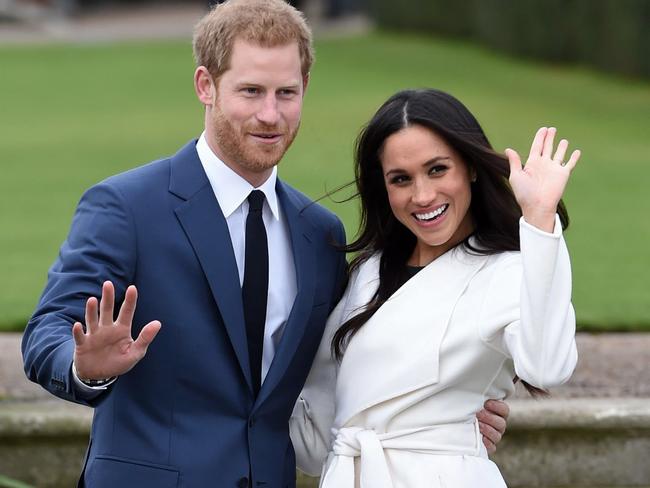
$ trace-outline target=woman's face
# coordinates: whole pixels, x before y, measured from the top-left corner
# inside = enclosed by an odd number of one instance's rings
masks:
[[[417,237],[417,244],[409,264],[419,266],[426,265],[466,238],[474,229],[469,209],[471,198],[471,177],[469,168],[457,152],[442,138],[432,131],[422,126],[413,125],[399,131],[386,139],[380,157],[384,179],[390,205],[395,217]]]

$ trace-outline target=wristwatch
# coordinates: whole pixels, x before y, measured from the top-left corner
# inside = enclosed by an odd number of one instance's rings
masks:
[[[81,382],[90,387],[99,387],[104,386],[109,383],[115,379],[115,377],[111,377],[113,378],[103,379],[85,379],[79,378]]]
[[[72,366],[74,374],[79,381],[85,385],[93,388],[100,387],[104,386],[110,383],[116,379],[116,377],[113,377],[105,379],[85,379],[80,377],[76,369],[74,362],[73,362]]]

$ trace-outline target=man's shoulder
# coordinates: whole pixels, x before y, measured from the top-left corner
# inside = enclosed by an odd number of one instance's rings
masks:
[[[107,178],[96,185],[102,187],[110,187],[120,191],[129,193],[134,192],[151,191],[157,188],[168,190],[174,167],[186,173],[182,168],[193,168],[201,165],[194,165],[190,164],[193,158],[197,158],[195,147],[195,141],[191,141],[179,149],[175,154],[157,159],[137,166],[133,168]]]
[[[107,185],[119,188],[125,190],[145,186],[155,185],[163,178],[168,180],[170,162],[171,158],[167,157],[143,164],[109,177],[100,182],[99,185]]]
[[[140,205],[166,193],[169,186],[169,157],[148,163],[108,177],[92,185],[83,192],[80,202],[98,202],[104,206],[109,202],[123,202],[129,205]]]

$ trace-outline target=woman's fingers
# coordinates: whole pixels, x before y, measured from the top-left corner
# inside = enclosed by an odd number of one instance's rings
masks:
[[[565,155],[566,155],[566,151],[568,147],[568,142],[566,139],[562,139],[558,144],[558,146],[554,156],[553,159],[557,164],[563,164]]]
[[[542,157],[550,159],[552,158],[553,149],[554,145],[554,138],[557,130],[553,127],[548,128],[544,142],[542,153]]]
[[[548,129],[545,127],[541,127],[537,132],[533,140],[530,151],[529,155],[529,159],[541,155],[544,145],[544,143]]]
[[[565,165],[568,169],[572,171],[575,167],[581,155],[581,151],[579,150],[574,150],[571,155],[570,158]]]
[[[519,155],[515,150],[508,148],[504,151],[508,159],[510,168],[510,176],[522,170],[521,160]]]
[[[542,127],[536,133],[532,144],[528,162],[534,161],[540,158],[551,160],[558,164],[565,166],[569,166],[569,162],[563,163],[568,149],[569,142],[565,139],[560,140],[555,150],[554,147],[554,141],[557,130],[555,127],[546,128]],[[580,156],[580,151],[574,151],[571,156],[570,161],[570,167],[572,170]],[[512,170],[512,160],[511,163],[511,172]],[[507,155],[509,150],[505,152]]]

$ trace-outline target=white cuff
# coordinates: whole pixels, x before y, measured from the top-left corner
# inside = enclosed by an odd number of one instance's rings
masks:
[[[553,232],[551,233],[542,230],[526,221],[523,216],[520,219],[520,226],[528,229],[538,234],[543,236],[554,237],[559,238],[562,234],[562,227],[560,219],[558,214],[556,214]]]
[[[72,367],[72,371],[73,379],[77,388],[86,393],[91,393],[105,390],[116,381],[117,377],[110,378],[106,383],[100,386],[91,386],[85,383],[79,378],[75,365],[73,360]]]

